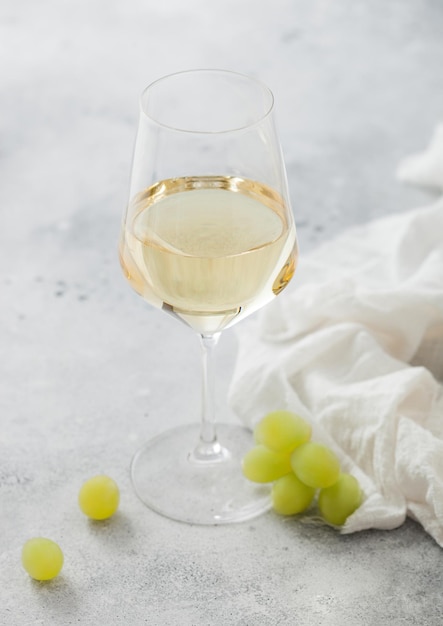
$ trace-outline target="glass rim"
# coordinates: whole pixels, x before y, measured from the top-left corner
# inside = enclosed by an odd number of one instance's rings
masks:
[[[206,135],[216,135],[233,133],[250,129],[260,124],[271,115],[274,108],[275,99],[272,91],[264,82],[252,76],[235,71],[215,68],[196,68],[169,73],[149,83],[142,91],[139,97],[139,104],[141,113],[148,119],[160,127],[173,131],[183,133]],[[267,94],[269,98],[269,105],[263,114],[259,116],[252,122],[232,128],[211,131],[205,130],[195,130],[177,127],[160,121],[146,111],[143,103],[143,99],[148,92],[154,87],[160,83],[174,77],[189,74],[203,74],[205,73],[232,76],[243,79],[261,88],[263,92]]]

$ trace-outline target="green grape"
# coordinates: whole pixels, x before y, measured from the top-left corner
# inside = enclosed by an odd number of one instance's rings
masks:
[[[21,555],[23,567],[30,576],[36,580],[43,581],[49,580],[54,578],[58,575],[62,568],[64,559],[62,551],[57,543],[49,539],[41,537],[29,539],[23,546]]]
[[[257,425],[254,431],[254,436],[256,443],[262,444],[275,451],[280,452],[290,452],[303,443],[309,441],[311,434],[311,426],[304,419],[297,415],[288,411],[279,410],[270,413],[263,418]]]
[[[247,452],[243,458],[242,463],[242,468],[244,476],[253,482],[264,483],[271,482],[291,472],[290,455],[283,453],[278,453],[269,449],[262,445],[258,445]]]
[[[339,477],[336,483],[329,487],[322,489],[319,494],[318,503],[319,509],[321,514],[326,521],[337,526],[343,525],[348,516],[352,514],[360,505],[362,501],[362,493],[357,479],[352,475],[343,473]]]
[[[303,484],[292,472],[275,481],[272,488],[272,502],[274,510],[281,515],[295,515],[305,510],[311,503],[315,494],[315,489]]]
[[[83,513],[92,519],[97,520],[103,520],[112,516],[117,510],[119,503],[119,490],[117,485],[114,480],[107,476],[103,475],[99,475],[88,480],[84,483],[79,492],[78,499],[79,506]]]
[[[302,482],[311,487],[318,488],[324,488],[333,485],[338,479],[340,472],[340,467],[339,460],[333,452],[323,444],[312,442],[308,442],[295,449],[291,456],[291,465],[295,474]]]

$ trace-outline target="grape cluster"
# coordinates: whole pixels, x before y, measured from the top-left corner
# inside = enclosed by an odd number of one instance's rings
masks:
[[[358,482],[354,476],[341,472],[338,458],[327,446],[311,441],[312,430],[310,425],[301,417],[291,412],[279,410],[268,414],[257,425],[254,431],[255,446],[244,456],[242,463],[243,473],[249,480],[260,483],[272,483],[272,502],[274,510],[281,515],[293,515],[306,511],[318,493],[317,504],[324,521],[337,526],[343,525],[348,517],[359,507],[362,501],[362,493]]]

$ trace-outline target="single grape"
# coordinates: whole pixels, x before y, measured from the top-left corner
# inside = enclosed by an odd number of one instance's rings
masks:
[[[343,473],[339,477],[336,483],[329,487],[322,489],[319,494],[318,503],[320,513],[327,522],[339,526],[343,524],[346,520],[360,505],[362,501],[362,493],[357,479],[352,475]]]
[[[311,425],[299,416],[289,411],[279,410],[270,413],[263,418],[257,425],[254,430],[254,436],[256,443],[262,444],[275,451],[280,452],[290,452],[300,445],[308,441],[311,436]]]
[[[269,449],[262,445],[257,445],[246,453],[242,461],[242,468],[244,476],[253,482],[264,483],[271,482],[291,472],[290,455],[286,453],[279,453]]]
[[[103,520],[109,518],[116,512],[119,504],[119,489],[114,480],[105,475],[98,475],[86,481],[80,489],[78,497],[78,501],[80,508],[85,515],[95,520]]]
[[[30,576],[36,580],[40,581],[44,581],[52,579],[58,575],[62,568],[64,559],[63,553],[58,544],[49,539],[41,537],[37,537],[28,540],[23,547],[21,556],[23,567]]]
[[[311,503],[316,491],[315,489],[303,484],[292,472],[275,481],[272,488],[272,502],[274,510],[281,515],[295,515],[305,510]]]
[[[295,474],[302,482],[311,487],[318,488],[324,488],[333,485],[338,479],[340,472],[340,466],[338,458],[329,448],[322,444],[313,442],[307,442],[294,450],[291,456],[291,465]]]

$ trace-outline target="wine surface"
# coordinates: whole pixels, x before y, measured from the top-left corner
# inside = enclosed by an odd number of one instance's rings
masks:
[[[120,246],[120,260],[126,277],[134,289],[151,304],[169,311],[200,333],[208,334],[219,331],[261,307],[286,286],[295,271],[297,256],[295,229],[281,197],[271,189],[256,182],[234,177],[206,176],[171,179],[160,182],[138,194],[129,206]]]

